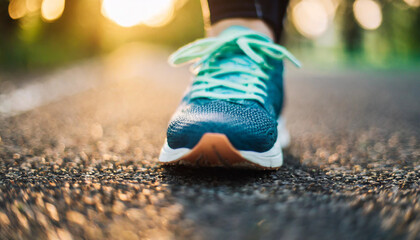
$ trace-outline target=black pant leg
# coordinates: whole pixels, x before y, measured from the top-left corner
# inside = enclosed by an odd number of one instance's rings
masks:
[[[207,0],[209,12],[210,12],[210,23],[213,24],[217,22],[225,19],[234,18],[254,18],[261,19],[267,23],[272,29],[275,35],[276,41],[280,40],[283,29],[283,20],[286,13],[287,7],[290,0]]]

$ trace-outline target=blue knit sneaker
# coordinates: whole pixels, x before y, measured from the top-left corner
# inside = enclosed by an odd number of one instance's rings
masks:
[[[167,138],[158,160],[163,163],[183,164],[201,166],[253,167],[268,168],[278,168],[283,164],[282,148],[288,144],[290,139],[283,120],[280,116],[283,104],[283,58],[288,59],[296,65],[300,67],[299,61],[283,47],[276,44],[268,37],[262,34],[240,26],[234,26],[227,29],[218,37],[198,40],[181,48],[172,55],[169,60],[174,65],[190,62],[195,62],[191,69],[194,74],[193,83],[170,121],[167,132]]]

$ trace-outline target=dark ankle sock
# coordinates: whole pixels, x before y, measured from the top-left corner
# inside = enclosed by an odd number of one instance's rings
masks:
[[[210,23],[213,24],[219,21],[228,19],[233,18],[252,18],[261,19],[268,24],[273,31],[275,36],[275,41],[277,42],[280,40],[283,29],[283,20],[286,13],[287,8],[289,0],[207,0],[210,13]]]

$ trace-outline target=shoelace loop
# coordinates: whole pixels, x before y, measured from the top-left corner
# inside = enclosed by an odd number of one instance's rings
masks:
[[[271,58],[277,60],[288,59],[299,68],[301,65],[297,59],[285,48],[272,42],[272,40],[266,36],[250,30],[236,32],[227,36],[222,35],[218,37],[201,39],[191,43],[181,48],[169,57],[169,62],[174,65],[178,65],[186,63],[195,62],[193,66],[193,70],[197,75],[194,80],[193,86],[191,90],[191,98],[201,98],[224,99],[228,100],[233,99],[244,99],[255,100],[264,104],[264,97],[267,96],[265,81],[269,80],[269,76],[265,73],[264,69],[272,69],[267,63],[265,57]],[[234,67],[228,66],[212,66],[212,62],[215,58],[233,53],[239,50],[245,58],[245,55],[255,63],[254,69],[247,68],[239,65]],[[241,81],[230,81],[227,79],[221,79],[221,77],[230,74],[241,74]],[[230,93],[222,92],[213,90],[218,88],[229,89]]]

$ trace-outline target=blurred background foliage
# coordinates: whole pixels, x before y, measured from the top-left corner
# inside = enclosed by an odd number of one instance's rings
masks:
[[[200,0],[54,0],[0,0],[0,68],[4,71],[24,71],[38,69],[49,69],[84,59],[106,54],[124,44],[135,41],[151,43],[174,49],[204,35]],[[285,29],[286,33],[282,43],[286,46],[308,65],[327,68],[354,67],[369,69],[420,69],[420,0],[291,0]]]

